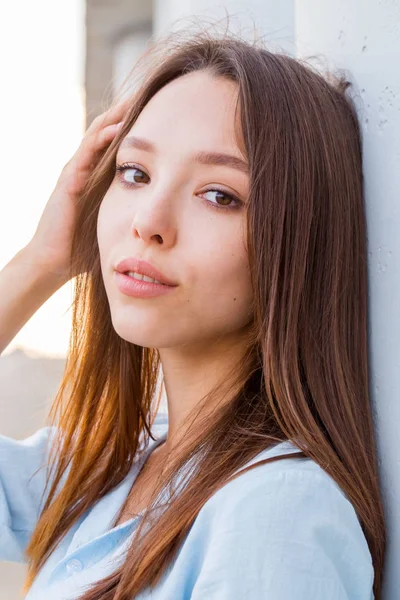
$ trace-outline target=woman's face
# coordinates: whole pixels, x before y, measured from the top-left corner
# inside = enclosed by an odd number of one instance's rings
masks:
[[[210,342],[226,337],[232,341],[252,318],[252,293],[245,239],[245,213],[249,184],[246,161],[235,141],[235,107],[237,88],[235,83],[203,71],[187,74],[167,84],[146,105],[118,150],[116,164],[130,167],[117,173],[100,206],[97,228],[102,273],[109,302],[113,326],[120,337],[137,345],[159,349],[183,346],[208,346]],[[150,262],[167,278],[177,284],[167,294],[149,298],[133,297],[123,294],[116,283],[115,265],[123,258],[134,257]],[[228,164],[221,160],[204,160],[205,153],[221,153],[237,159]],[[136,146],[126,141],[133,136],[146,140],[152,146],[151,150]],[[204,152],[202,162],[194,156]]]

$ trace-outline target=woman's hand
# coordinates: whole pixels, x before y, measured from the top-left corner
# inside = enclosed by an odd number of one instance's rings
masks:
[[[113,140],[132,101],[128,98],[96,117],[86,132],[77,151],[64,167],[60,175],[55,188],[50,197],[40,218],[35,234],[27,246],[32,260],[32,264],[44,268],[47,272],[65,282],[77,273],[70,273],[71,248],[76,218],[76,204],[93,169],[100,155]]]

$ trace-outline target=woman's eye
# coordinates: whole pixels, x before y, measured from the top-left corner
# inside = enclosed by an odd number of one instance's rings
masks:
[[[122,184],[127,186],[134,185],[140,183],[146,183],[147,174],[139,168],[132,165],[120,165],[116,167],[116,171],[118,175],[118,177]]]
[[[217,208],[238,208],[242,204],[241,201],[234,196],[222,190],[216,189],[209,189],[202,194],[215,194],[214,200],[209,200],[208,202]]]

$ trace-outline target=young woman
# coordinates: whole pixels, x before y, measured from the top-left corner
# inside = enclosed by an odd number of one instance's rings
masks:
[[[0,346],[2,351],[30,316],[65,282],[75,277],[72,333],[65,374],[45,427],[23,441],[0,438],[1,559],[28,561],[29,569],[24,589],[28,599],[130,600],[134,598],[165,600],[233,600],[247,598],[327,600],[380,599],[385,546],[385,527],[368,388],[366,235],[360,128],[345,76],[322,75],[305,62],[226,35],[217,37],[204,32],[188,36],[176,33],[154,45],[136,66],[133,92],[92,122],[76,154],[65,166],[32,239],[0,273]],[[155,426],[161,380],[168,400],[168,423]]]

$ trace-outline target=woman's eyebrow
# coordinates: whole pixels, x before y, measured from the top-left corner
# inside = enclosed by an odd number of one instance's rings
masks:
[[[192,156],[192,160],[209,165],[217,165],[226,166],[240,171],[246,174],[249,172],[247,162],[240,157],[218,152],[212,152],[200,151]],[[153,143],[144,138],[136,136],[129,136],[124,138],[120,145],[120,149],[125,148],[135,148],[149,152],[156,153],[156,149]]]

